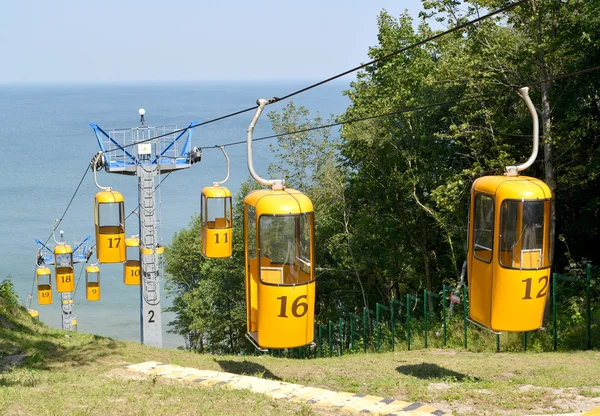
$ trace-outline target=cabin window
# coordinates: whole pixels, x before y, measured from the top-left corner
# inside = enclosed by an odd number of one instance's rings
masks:
[[[474,227],[473,248],[473,252],[476,258],[489,263],[492,259],[493,249],[494,201],[492,197],[482,194],[477,194],[475,198],[474,215]]]
[[[117,203],[100,203],[98,207],[99,215],[99,219],[100,233],[104,234],[108,233],[111,234],[124,233],[124,209],[122,201]],[[108,228],[102,229],[105,227],[110,227]]]
[[[257,247],[256,240],[257,231],[256,220],[256,211],[254,206],[246,205],[247,231],[247,254],[248,260],[255,259],[257,258],[256,251]]]
[[[501,207],[500,236],[500,262],[503,267],[529,270],[549,267],[551,260],[551,239],[549,235],[550,201],[542,200],[536,201],[504,200]]]
[[[72,268],[73,266],[72,253],[68,253],[64,254],[56,254],[55,257],[55,266],[58,268]]]
[[[260,219],[259,231],[261,275],[261,280],[266,283],[289,285],[307,283],[312,280],[311,235],[313,220],[313,213],[307,214],[278,216],[270,215],[262,215]]]

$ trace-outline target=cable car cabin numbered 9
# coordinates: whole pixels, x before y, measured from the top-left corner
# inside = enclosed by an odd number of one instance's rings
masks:
[[[212,258],[224,258],[232,256],[232,198],[231,193],[227,188],[220,186],[212,186],[203,188],[201,196],[202,241],[202,253],[205,257]]]
[[[526,176],[516,177],[491,176],[478,179],[473,185],[470,212],[468,265],[470,312],[471,319],[495,331],[510,331],[521,332],[533,330],[541,327],[549,286],[552,236],[550,232],[551,204],[551,192],[547,185],[540,180]]]
[[[87,301],[100,301],[100,269],[95,265],[91,265],[86,267],[86,297]]]
[[[36,270],[36,279],[38,295],[38,305],[48,305],[52,304],[52,293],[51,272],[49,268],[45,267],[38,267]]]
[[[75,289],[74,280],[73,257],[72,248],[66,244],[60,244],[55,246],[54,250],[55,264],[55,270],[57,285],[57,293],[73,292]]]
[[[247,326],[249,334],[261,348],[291,348],[305,345],[314,341],[314,314],[315,292],[314,269],[314,221],[313,206],[309,198],[300,192],[292,189],[284,190],[261,190],[252,192],[246,196],[244,203],[244,228],[247,314]]]
[[[98,261],[102,263],[117,263],[124,262],[126,258],[124,215],[124,197],[117,191],[107,190],[96,193],[95,200],[94,214],[95,220],[96,248]]]

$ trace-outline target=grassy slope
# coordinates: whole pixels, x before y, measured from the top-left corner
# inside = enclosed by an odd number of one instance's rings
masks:
[[[326,414],[318,409],[286,402],[279,402],[247,392],[215,388],[187,387],[143,377],[122,377],[121,366],[152,360],[192,367],[242,373],[332,389],[371,394],[412,401],[420,401],[460,414],[532,414],[587,410],[600,405],[600,352],[494,354],[447,350],[431,350],[347,356],[309,360],[201,355],[172,350],[162,350],[88,334],[68,333],[47,328],[32,321],[23,309],[8,308],[0,297],[0,414],[124,414],[170,414],[185,415],[208,414],[254,414],[269,415],[292,414]]]

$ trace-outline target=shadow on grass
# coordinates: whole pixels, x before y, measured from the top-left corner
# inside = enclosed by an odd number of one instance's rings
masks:
[[[251,362],[245,360],[241,362],[236,361],[224,360],[215,360],[224,371],[231,373],[242,375],[254,376],[258,375],[262,375],[262,378],[274,380],[281,381],[282,379],[273,374],[270,370],[263,366],[262,365]]]
[[[459,381],[463,381],[468,378],[468,379],[478,381],[478,378],[473,378],[464,374],[460,373],[441,367],[436,364],[426,363],[419,364],[398,366],[395,370],[402,374],[419,378],[424,380],[439,379],[453,379]]]

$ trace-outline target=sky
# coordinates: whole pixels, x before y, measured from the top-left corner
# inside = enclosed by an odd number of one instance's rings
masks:
[[[368,61],[368,47],[377,45],[377,17],[382,8],[395,17],[406,11],[415,19],[422,8],[421,0],[240,0],[218,1],[186,0],[19,0],[5,2],[0,13],[0,84],[27,83],[163,82],[174,81],[285,79],[325,79]]]

